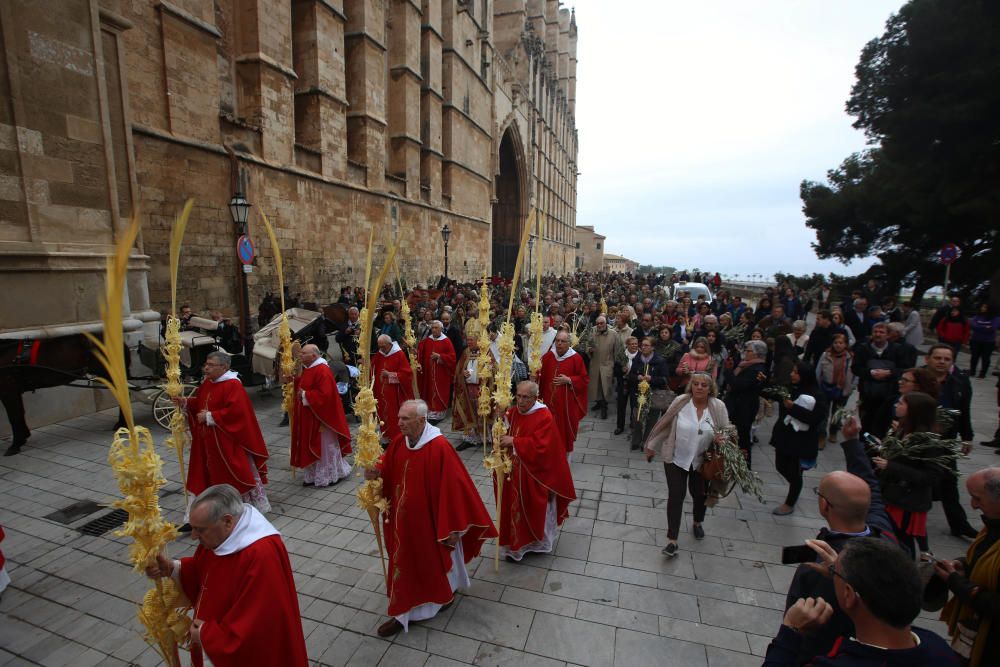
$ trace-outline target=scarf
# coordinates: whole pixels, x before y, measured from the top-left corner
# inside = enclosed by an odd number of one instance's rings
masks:
[[[839,354],[833,353],[832,347],[827,353],[832,362],[832,367],[833,373],[832,380],[833,384],[846,392],[846,371],[850,357],[849,353],[846,349]]]

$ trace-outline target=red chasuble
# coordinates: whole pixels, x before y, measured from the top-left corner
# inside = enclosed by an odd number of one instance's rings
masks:
[[[382,433],[391,440],[401,435],[398,425],[398,411],[403,402],[413,399],[412,380],[412,370],[406,355],[399,348],[395,342],[389,355],[385,355],[380,351],[372,355],[371,360],[374,377],[374,392],[377,404],[378,417],[382,423]],[[382,378],[382,370],[395,375],[388,380]]]
[[[181,559],[180,581],[185,594],[195,607],[195,617],[204,621],[200,634],[203,650],[215,667],[245,667],[255,665],[308,666],[308,660],[294,580],[286,549],[279,535],[273,534],[256,540],[237,552],[221,556],[199,545],[193,557]]]
[[[555,496],[557,524],[561,524],[568,515],[568,504],[577,498],[568,462],[551,413],[545,406],[536,403],[537,408],[529,414],[521,414],[516,407],[507,410],[508,434],[514,438],[514,451],[512,472],[504,485],[500,521],[500,545],[515,551],[544,538],[546,515],[550,493]]]
[[[290,452],[290,462],[293,467],[304,468],[320,459],[322,452],[320,434],[321,427],[325,427],[336,434],[342,455],[351,454],[351,437],[345,414],[333,373],[325,361],[319,360],[316,364],[303,370],[300,376],[295,379],[294,386],[295,403],[292,424],[293,429]],[[302,391],[305,391],[307,406],[302,400]]]
[[[452,566],[452,550],[443,544],[452,532],[463,532],[462,545],[466,564],[479,554],[483,541],[497,535],[490,517],[462,461],[437,428],[428,424],[424,436],[435,435],[417,449],[411,449],[403,435],[399,435],[385,451],[380,466],[384,494],[390,504],[384,526],[385,541],[389,557],[388,614],[396,617],[424,603],[448,604],[454,595],[447,574]]]
[[[418,374],[418,387],[421,398],[426,401],[431,412],[445,412],[449,406],[451,385],[456,364],[456,356],[452,342],[443,334],[440,339],[426,338],[418,344],[418,360],[421,368]],[[436,352],[441,356],[439,361],[432,360],[431,355]]]
[[[589,382],[589,377],[581,356],[570,349],[562,361],[557,358],[555,348],[543,355],[538,381],[542,400],[551,411],[566,453],[572,452],[580,420],[587,414],[587,393]],[[552,380],[559,375],[567,375],[573,383],[569,385],[555,385]]]
[[[192,440],[186,487],[196,496],[210,486],[224,483],[232,485],[242,494],[250,492],[256,485],[247,454],[251,456],[262,482],[267,483],[267,459],[269,455],[251,403],[239,379],[235,377],[218,382],[206,379],[189,399],[187,405]],[[198,423],[197,416],[203,409],[210,412],[215,425]]]

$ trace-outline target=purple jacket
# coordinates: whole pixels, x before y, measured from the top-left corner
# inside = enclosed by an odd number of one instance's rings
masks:
[[[976,342],[986,342],[990,343],[995,342],[997,333],[1000,328],[1000,317],[992,317],[979,314],[970,319],[971,336],[970,340]]]

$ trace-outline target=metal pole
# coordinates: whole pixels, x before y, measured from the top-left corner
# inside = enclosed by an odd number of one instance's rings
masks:
[[[943,302],[947,302],[948,298],[948,288],[950,280],[950,273],[951,263],[946,264],[946,269],[943,289],[943,293],[942,298]]]
[[[444,253],[445,259],[445,268],[444,275],[446,282],[448,279],[448,243],[449,242],[445,241]]]

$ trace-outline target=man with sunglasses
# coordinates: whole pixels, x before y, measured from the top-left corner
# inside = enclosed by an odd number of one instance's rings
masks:
[[[835,552],[839,552],[852,540],[863,537],[875,537],[888,542],[898,549],[893,526],[882,501],[880,488],[862,444],[858,440],[860,425],[853,416],[842,426],[844,439],[841,445],[845,456],[846,470],[827,473],[814,490],[820,514],[827,522],[827,526],[820,530],[816,538],[828,544]],[[800,662],[805,662],[813,656],[829,652],[838,636],[851,634],[853,630],[852,620],[838,607],[832,581],[807,563],[799,566],[790,585],[786,600],[786,610],[791,608],[800,599],[821,598],[834,607],[831,620],[801,640]]]

